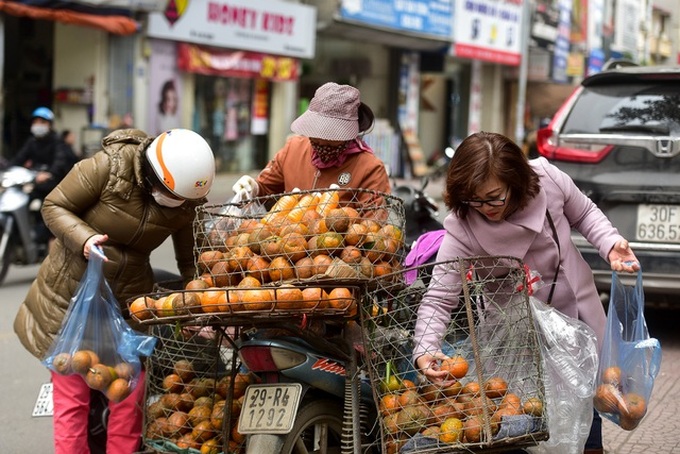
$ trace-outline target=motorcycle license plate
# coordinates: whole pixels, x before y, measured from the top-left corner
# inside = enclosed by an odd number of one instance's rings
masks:
[[[243,406],[239,417],[238,430],[241,434],[260,434],[264,433],[277,434],[288,434],[292,429],[302,392],[302,384],[295,384],[274,384],[252,385],[248,386],[244,397]]]

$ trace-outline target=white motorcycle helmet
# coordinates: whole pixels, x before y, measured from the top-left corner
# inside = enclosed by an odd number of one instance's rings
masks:
[[[145,153],[151,168],[158,180],[175,196],[188,200],[196,200],[205,197],[209,192],[215,177],[215,161],[213,153],[209,145],[202,136],[193,131],[186,129],[173,129],[162,133],[147,147]]]

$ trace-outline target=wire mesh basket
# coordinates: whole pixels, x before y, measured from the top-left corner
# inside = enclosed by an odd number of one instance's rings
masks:
[[[146,402],[144,412],[144,446],[153,452],[170,453],[226,452],[237,453],[244,451],[245,437],[236,430],[245,388],[253,380],[250,374],[240,372],[237,357],[228,342],[224,342],[226,332],[214,331],[206,328],[193,330],[179,329],[170,325],[158,325],[151,328],[151,333],[159,339],[154,354],[146,361]]]
[[[375,402],[379,409],[384,453],[494,452],[534,445],[548,437],[544,388],[538,335],[535,331],[526,288],[526,275],[523,262],[511,257],[476,257],[432,264],[404,270],[369,294],[372,304],[362,306],[361,314],[368,374],[373,385]],[[429,354],[437,350],[447,356],[438,363],[441,370],[449,371],[445,383],[432,383],[414,367],[414,349],[421,353],[423,347]],[[450,314],[437,324],[422,312],[417,332],[418,311],[427,307]],[[434,335],[433,347],[424,343],[423,332]]]
[[[195,250],[197,274],[214,286],[238,285],[245,277],[256,278],[261,284],[289,282],[302,280],[351,279],[366,281],[392,273],[400,267],[404,254],[404,208],[401,199],[381,192],[359,189],[327,189],[270,195],[240,202],[197,207],[197,216],[194,224]]]

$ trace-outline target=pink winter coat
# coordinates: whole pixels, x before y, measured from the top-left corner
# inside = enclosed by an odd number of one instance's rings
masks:
[[[579,190],[569,176],[543,158],[530,161],[540,178],[541,191],[527,206],[500,223],[489,222],[475,210],[470,210],[465,220],[449,213],[444,222],[446,232],[436,261],[454,260],[458,257],[491,255],[512,256],[522,259],[529,268],[538,272],[546,285],[533,294],[540,300],[547,301],[559,256],[560,270],[552,299],[552,306],[566,315],[582,320],[594,330],[600,343],[604,334],[606,315],[593,279],[592,271],[570,239],[570,229],[577,229],[599,252],[600,256],[607,260],[608,254],[615,243],[623,238],[597,206]],[[451,311],[458,303],[457,299],[443,300],[437,286],[431,285],[420,304],[414,336],[415,344],[414,359],[427,352],[433,353],[441,348],[442,337],[450,321]],[[438,271],[435,267],[432,283],[443,282],[447,294],[459,294],[460,277],[457,272],[436,276]],[[546,216],[546,209],[550,211],[560,244],[559,252],[553,237],[553,233]]]

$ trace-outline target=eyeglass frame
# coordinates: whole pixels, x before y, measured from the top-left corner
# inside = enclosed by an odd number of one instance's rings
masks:
[[[474,208],[481,208],[485,204],[494,207],[498,207],[505,206],[508,195],[508,191],[507,190],[503,197],[496,199],[476,200],[460,201],[464,204]]]

